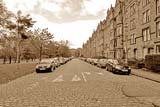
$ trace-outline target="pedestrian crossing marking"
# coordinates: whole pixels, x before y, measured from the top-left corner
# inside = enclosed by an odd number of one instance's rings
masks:
[[[60,82],[65,81],[63,79],[63,75],[58,76],[55,80],[54,78],[53,82]]]
[[[84,72],[85,74],[90,75],[92,73],[88,72]]]
[[[72,81],[80,81],[82,79],[76,75],[72,78]]]
[[[83,72],[81,73],[83,78],[85,82],[87,82],[86,78]]]

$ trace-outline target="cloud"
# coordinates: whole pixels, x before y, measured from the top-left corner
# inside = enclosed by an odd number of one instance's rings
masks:
[[[28,2],[27,0],[23,0],[19,1],[20,0],[14,0],[14,2],[10,1],[11,0],[6,0],[7,4],[10,5],[16,4],[13,6],[17,9],[21,9],[22,11],[26,11],[26,12],[35,14],[44,16],[46,18],[50,21],[54,23],[59,23],[70,22],[80,20],[93,20],[100,19],[104,18],[106,10],[105,3],[103,3],[107,0],[97,1],[99,0],[32,0]]]
[[[16,12],[18,10],[22,10],[24,14],[26,13],[30,13],[32,18],[38,22],[35,24],[34,28],[40,27],[41,28],[47,28],[48,26],[49,31],[54,34],[55,40],[69,40],[71,44],[71,47],[74,48],[81,47],[83,43],[84,42],[92,35],[93,29],[96,29],[97,25],[97,24],[100,20],[105,18],[107,9],[109,8],[111,4],[114,4],[115,0],[29,0],[31,1],[25,0],[4,0],[9,10]]]

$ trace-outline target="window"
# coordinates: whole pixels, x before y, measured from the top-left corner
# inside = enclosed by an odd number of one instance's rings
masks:
[[[147,41],[151,40],[150,32],[150,28],[149,27],[142,30],[143,40],[143,41]]]
[[[117,47],[117,39],[115,39],[114,42],[114,47]]]
[[[149,22],[150,20],[150,10],[147,10],[146,21]]]
[[[143,15],[143,23],[146,23],[150,21],[150,10],[148,10],[144,12]]]
[[[143,0],[142,3],[143,7],[149,4],[150,2],[150,0]]]
[[[146,12],[144,12],[143,15],[143,23],[146,23]]]
[[[117,28],[117,36],[122,35],[122,26],[120,24]]]
[[[110,25],[111,29],[115,28],[114,27],[114,24],[112,20]]]
[[[160,37],[160,22],[158,22],[157,25],[157,37]]]
[[[157,45],[156,48],[156,53],[160,53],[160,45]]]
[[[157,14],[159,14],[160,12],[160,0],[157,0],[156,2]]]
[[[148,48],[148,54],[153,54],[154,50],[153,48]]]
[[[134,49],[134,58],[137,58],[137,49]]]
[[[133,4],[132,6],[131,4],[130,10],[130,14],[131,16],[135,14],[136,10],[135,8],[135,4]]]
[[[134,19],[130,21],[130,29],[132,30],[136,28],[136,26],[135,19]]]
[[[131,44],[135,44],[136,43],[135,38],[135,34],[132,34],[131,37]]]

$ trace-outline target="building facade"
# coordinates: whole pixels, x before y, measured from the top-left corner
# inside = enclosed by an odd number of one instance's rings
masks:
[[[93,57],[97,58],[100,57],[104,57],[114,59],[144,59],[147,54],[160,54],[160,0],[116,0],[116,3],[114,7],[111,4],[111,6],[107,11],[107,15],[105,19],[98,24],[97,28],[93,33],[89,40],[83,46],[83,53],[82,53],[84,57]]]

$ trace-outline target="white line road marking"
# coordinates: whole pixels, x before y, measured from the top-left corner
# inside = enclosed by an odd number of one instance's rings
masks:
[[[58,76],[55,80],[54,78],[53,82],[60,82],[65,81],[63,79],[63,75]]]
[[[90,75],[92,73],[88,72],[84,72],[85,74]]]
[[[100,75],[105,75],[102,73],[96,73]]]
[[[85,82],[87,82],[86,78],[83,72],[81,73],[83,78]]]
[[[80,81],[82,79],[76,75],[72,78],[72,81]]]

